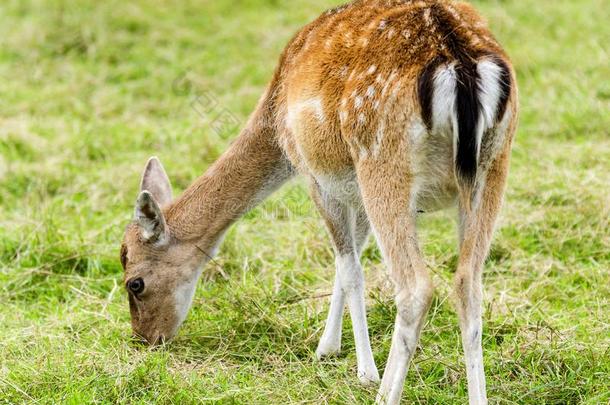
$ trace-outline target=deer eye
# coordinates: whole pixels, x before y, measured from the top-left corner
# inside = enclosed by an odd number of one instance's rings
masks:
[[[139,294],[144,290],[145,284],[142,278],[135,278],[137,279],[130,280],[127,284],[128,289],[135,295]]]

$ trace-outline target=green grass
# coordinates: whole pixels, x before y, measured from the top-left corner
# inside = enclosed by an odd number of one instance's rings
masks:
[[[143,164],[150,155],[160,155],[178,191],[187,187],[228,146],[236,131],[215,132],[212,114],[202,115],[196,96],[210,96],[244,123],[271,74],[280,51],[296,29],[333,4],[330,0],[107,1],[3,0],[0,9],[0,402],[87,403],[176,403],[206,401],[230,403],[369,403],[375,391],[358,386],[353,340],[347,315],[342,356],[319,363],[312,356],[323,327],[333,272],[333,257],[326,232],[300,180],[290,184],[231,228],[216,263],[210,265],[199,287],[193,309],[176,341],[155,351],[132,343],[118,257],[118,242],[130,217]],[[484,346],[490,402],[501,404],[598,404],[610,402],[610,48],[610,9],[604,0],[480,0],[475,3],[489,19],[493,30],[515,60],[520,85],[522,112],[505,207],[485,273],[486,297]],[[449,286],[456,261],[454,213],[446,212],[423,219],[421,229],[428,262],[437,286],[436,297],[405,385],[404,401],[410,403],[466,403],[466,380]],[[372,242],[365,252],[370,326],[375,357],[381,370],[386,362],[394,314],[392,295],[376,248]]]

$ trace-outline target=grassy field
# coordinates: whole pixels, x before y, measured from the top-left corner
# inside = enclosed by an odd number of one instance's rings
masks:
[[[370,403],[376,391],[357,384],[354,346],[347,314],[342,356],[322,362],[314,361],[314,351],[323,327],[334,270],[333,256],[326,232],[299,179],[291,183],[232,227],[215,264],[210,264],[199,286],[193,310],[175,342],[154,351],[130,342],[129,316],[118,256],[119,240],[130,218],[143,165],[151,154],[161,157],[178,193],[189,185],[226,147],[238,130],[227,124],[219,128],[215,116],[229,112],[235,121],[243,124],[271,74],[280,51],[296,29],[336,2],[329,0],[258,0],[120,1],[3,0],[0,9],[0,403],[118,403],[184,403],[204,401],[223,403]],[[486,297],[484,348],[490,401],[497,404],[601,404],[610,402],[610,18],[610,9],[604,0],[480,0],[475,2],[511,55],[518,70],[522,110],[507,198],[485,275]],[[422,219],[421,228],[427,260],[438,290],[405,386],[405,403],[466,403],[467,395],[456,317],[451,304],[450,285],[456,261],[454,212],[445,212]],[[395,310],[379,253],[372,240],[364,255],[368,287],[369,320],[375,357],[380,370],[385,366]]]

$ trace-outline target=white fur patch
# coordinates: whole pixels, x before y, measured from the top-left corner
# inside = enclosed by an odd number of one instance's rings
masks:
[[[434,76],[434,93],[432,103],[432,127],[435,132],[449,132],[453,129],[454,154],[456,153],[458,136],[457,131],[458,127],[456,106],[457,98],[457,78],[455,70],[455,64],[439,67]],[[482,60],[477,65],[477,69],[480,79],[480,89],[478,93],[481,109],[476,128],[476,151],[478,159],[483,135],[485,131],[495,126],[496,113],[502,94],[502,89],[500,83],[502,72],[502,68],[490,60]]]
[[[361,204],[360,199],[359,187],[356,179],[356,175],[354,171],[353,171],[330,174],[314,173],[316,181],[326,195],[332,196],[332,198],[337,199],[346,204],[351,205],[357,205]],[[360,150],[363,147],[358,146]]]
[[[409,138],[416,144],[420,144],[419,143],[427,132],[427,130],[423,123],[420,119],[415,119],[410,124],[407,129]]]
[[[479,93],[479,97],[482,108],[482,114],[485,128],[490,128],[494,125],[499,102],[502,95],[502,89],[500,85],[502,70],[497,64],[489,60],[483,60],[477,64],[477,70],[480,78],[481,88]]]
[[[501,67],[489,60],[482,60],[477,65],[477,69],[480,79],[480,90],[478,94],[480,102],[481,108],[477,130],[477,158],[479,157],[482,140],[483,135],[487,129],[492,128],[495,124],[496,114],[502,94],[502,89],[500,83],[502,72]]]
[[[187,315],[191,305],[196,288],[197,282],[203,269],[199,269],[192,274],[185,282],[177,287],[174,292],[174,299],[176,307],[176,311],[179,321],[179,325],[183,322]]]
[[[456,119],[456,110],[455,106],[457,93],[456,90],[457,80],[454,63],[448,66],[439,68],[434,77],[434,91],[432,103],[432,126],[435,131],[445,130],[450,129]]]
[[[314,114],[318,121],[322,123],[326,119],[321,98],[312,98],[295,103],[288,106],[287,119],[287,123],[290,128],[293,128],[300,116],[303,111],[308,110]]]
[[[335,260],[338,273],[342,288],[345,293],[351,293],[355,290],[361,290],[364,286],[364,279],[357,257],[352,253],[344,255],[337,255]]]

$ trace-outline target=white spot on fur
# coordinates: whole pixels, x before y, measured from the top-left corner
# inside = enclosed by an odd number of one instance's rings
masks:
[[[405,39],[409,40],[411,36],[411,32],[408,30],[404,30],[402,31],[402,35]]]
[[[385,95],[389,89],[392,84],[392,82],[396,79],[398,75],[396,70],[393,70],[387,81],[382,90],[382,95]]]
[[[393,37],[395,34],[395,30],[394,28],[390,28],[388,31],[388,35],[387,33],[388,39],[394,38]]]
[[[460,23],[460,25],[464,25],[462,19],[460,15],[451,5],[447,5],[446,8],[447,11],[452,15],[454,19]]]
[[[345,43],[347,47],[351,47],[353,44],[353,36],[351,31],[346,31],[344,35]]]
[[[367,72],[367,74],[370,74],[368,75],[375,73],[376,69],[377,71],[377,66],[375,65],[371,65],[373,66],[370,66]]]
[[[373,98],[375,94],[375,89],[373,85],[370,85],[367,90],[366,95],[366,97],[371,98]]]
[[[388,78],[388,81],[387,81],[382,89],[381,94],[384,95],[386,94],[391,84],[391,82]]]
[[[428,7],[424,12],[423,16],[424,18],[425,25],[428,27],[431,26],[432,22],[431,15],[431,11]]]
[[[375,102],[373,104],[373,108],[374,110],[378,110],[380,105],[380,101],[379,100],[375,100]]]
[[[387,25],[387,21],[385,20],[381,20],[378,27],[379,30],[383,30],[385,29]]]
[[[383,140],[385,133],[385,123],[381,120],[376,132],[375,140],[372,149],[372,155],[374,158],[378,158],[379,156]]]
[[[396,85],[393,88],[391,96],[394,98],[396,98],[402,86],[401,82],[399,80]]]
[[[358,116],[358,121],[361,125],[362,124],[366,123],[366,116],[362,113],[361,112]]]
[[[359,108],[362,107],[363,103],[363,101],[362,97],[358,96],[355,98],[354,104],[355,108]]]
[[[369,41],[369,39],[365,37],[361,37],[363,38],[360,38],[360,46],[362,47],[366,47],[368,45]]]
[[[339,73],[339,76],[343,78],[346,77],[349,70],[348,66],[346,65],[344,65],[341,69]]]

